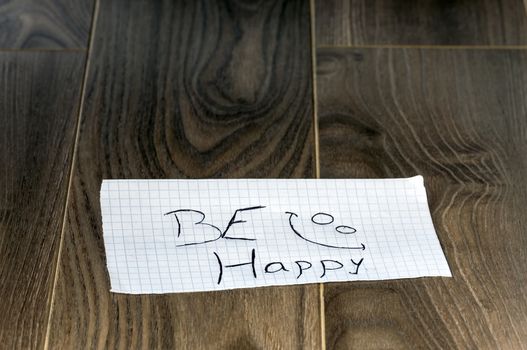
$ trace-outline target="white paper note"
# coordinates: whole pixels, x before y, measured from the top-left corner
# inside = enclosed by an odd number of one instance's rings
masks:
[[[405,179],[243,179],[219,180],[104,180],[101,189],[101,203],[105,249],[112,291],[133,294],[208,291],[266,286],[345,281],[393,279],[426,276],[452,276],[433,226],[422,176]]]

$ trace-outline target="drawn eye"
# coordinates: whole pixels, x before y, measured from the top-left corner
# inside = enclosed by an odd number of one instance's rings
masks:
[[[320,212],[313,215],[311,219],[312,222],[319,225],[328,225],[334,222],[334,218],[332,215],[325,213]]]
[[[356,232],[356,229],[352,227],[344,225],[340,225],[335,228],[335,230],[338,232],[342,234],[352,234]]]

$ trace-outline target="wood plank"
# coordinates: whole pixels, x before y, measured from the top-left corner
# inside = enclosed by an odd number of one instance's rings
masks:
[[[523,349],[527,343],[527,240],[525,235],[527,195],[527,141],[527,65],[527,52],[519,50],[355,49],[328,49],[318,52],[318,84],[321,169],[322,177],[399,177],[423,174],[435,225],[453,273],[453,278],[431,278],[383,282],[332,284],[325,289],[327,347],[333,349],[376,348],[407,349],[412,348],[451,349]]]
[[[88,40],[93,8],[93,0],[23,0],[11,1],[0,1],[0,44],[1,49],[18,49],[22,48],[41,49],[87,48]]]
[[[99,204],[99,191],[102,178],[292,177],[312,177],[314,173],[312,155],[312,95],[310,55],[309,3],[304,1],[274,1],[252,4],[245,2],[202,2],[146,1],[129,3],[124,1],[101,2],[90,59],[86,99],[67,219],[67,225],[50,330],[50,348],[210,348],[318,348],[320,344],[318,286],[314,285],[203,293],[135,296],[109,293],[109,282],[105,262]]]
[[[348,45],[527,45],[527,14],[521,0],[484,0],[480,1],[462,0],[445,1],[441,0],[316,0],[316,39],[319,46]]]
[[[0,345],[6,349],[42,347],[45,336],[53,274],[56,266],[60,232],[62,227],[77,115],[84,60],[84,54],[75,52],[62,53],[12,52],[0,52],[0,82],[2,89],[0,96],[0,298]]]

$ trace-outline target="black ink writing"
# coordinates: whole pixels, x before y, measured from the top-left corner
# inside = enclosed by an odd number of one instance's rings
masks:
[[[245,274],[250,270],[254,279],[258,278],[257,270],[264,272],[259,278],[265,278],[265,274],[274,274],[278,273],[312,282],[313,278],[323,278],[333,274],[358,275],[364,260],[361,256],[360,260],[348,257],[348,260],[343,260],[341,251],[340,259],[320,259],[315,261],[311,259],[300,256],[303,260],[262,262],[256,259],[257,251],[255,247],[250,250],[250,259],[239,262],[229,261],[227,265],[222,260],[220,250],[216,249],[212,252],[218,265],[218,273],[216,283],[221,284],[225,279],[225,274],[232,269],[238,269]],[[236,233],[238,225],[246,223],[243,213],[264,209],[265,206],[259,205],[236,209],[223,230],[209,221],[203,211],[192,209],[180,209],[171,211],[164,214],[166,216],[174,216],[177,227],[177,238],[185,241],[185,243],[176,244],[176,247],[185,247],[212,243],[221,239],[245,241],[252,246],[255,237],[240,237]],[[326,248],[362,251],[366,249],[365,243],[359,243],[354,246],[350,246],[346,244],[328,244],[325,237],[313,238],[313,231],[306,231],[305,235],[299,229],[305,221],[300,221],[299,215],[291,211],[286,211],[284,219],[285,234],[292,234],[305,242]],[[356,233],[357,229],[351,226],[335,224],[335,217],[329,213],[318,212],[310,217],[312,223],[321,230],[324,225],[326,236],[331,229],[336,237],[340,235],[348,235]],[[255,228],[255,224],[240,227],[244,233],[247,227]],[[187,237],[194,232],[200,238]],[[220,249],[227,246],[223,245],[214,245]]]
[[[361,258],[358,262],[351,258],[348,260],[352,263],[345,264],[339,260],[329,259],[318,260],[315,266],[313,262],[306,260],[297,260],[293,262],[279,261],[274,261],[261,265],[256,265],[256,250],[252,248],[250,261],[247,261],[233,264],[225,265],[217,252],[212,252],[218,264],[218,272],[217,285],[221,284],[224,279],[224,275],[226,269],[235,268],[241,268],[247,266],[244,271],[249,271],[248,267],[250,266],[250,270],[254,279],[258,278],[257,270],[263,267],[263,271],[267,274],[272,274],[280,272],[285,273],[294,273],[297,280],[307,273],[305,271],[312,270],[313,275],[323,279],[329,271],[335,271],[342,270],[342,273],[356,275],[359,273],[359,268],[362,264],[365,258]],[[317,270],[320,275],[317,275]]]
[[[315,214],[311,217],[311,221],[316,224],[321,225],[328,225],[334,222],[334,218],[332,215],[325,213],[320,212]]]
[[[223,267],[222,262],[219,256],[216,252],[213,252],[217,260],[219,267],[219,274],[217,282],[217,284],[220,284],[222,279],[223,273]]]
[[[204,213],[198,210],[190,209],[180,209],[165,213],[164,215],[172,215],[176,218],[177,226],[177,237],[181,236],[182,229],[182,225],[180,219],[178,215],[197,213],[202,218],[195,222],[194,221],[194,225],[203,225],[212,228],[218,232],[218,237],[213,239],[195,242],[188,243],[177,245],[178,247],[189,246],[208,243],[213,242],[221,238],[222,231],[218,227],[213,225],[209,223],[204,222],[205,218],[206,217]]]
[[[236,215],[241,212],[246,211],[260,209],[265,208],[265,206],[255,206],[253,207],[252,207],[237,209],[234,213],[226,228],[223,232],[221,236],[221,237],[226,239],[241,240],[245,240],[254,241],[255,239],[236,237],[231,237],[227,236],[227,233],[231,226],[235,224],[244,223],[247,221],[243,220],[236,220]]]
[[[266,273],[275,273],[281,271],[289,271],[289,270],[285,268],[284,264],[281,262],[271,262],[266,265],[264,269]],[[279,266],[276,268],[271,270],[272,265],[273,266]]]
[[[308,261],[298,260],[300,261],[295,261],[295,265],[296,263],[299,269],[299,273],[296,277],[297,279],[302,275],[303,271],[310,269],[312,267],[312,263]],[[304,264],[308,264],[310,266],[305,267],[301,266]]]
[[[216,252],[213,252],[217,260],[219,267],[219,272],[218,277],[217,284],[220,284],[222,280],[224,268],[230,268],[246,266],[250,265],[252,269],[252,273],[254,278],[257,278],[256,270],[255,266],[256,250],[252,248],[251,255],[251,260],[250,262],[240,263],[228,265],[223,265],[223,264],[219,256]]]
[[[231,226],[235,224],[245,223],[245,220],[237,220],[236,215],[241,212],[246,211],[265,208],[265,206],[256,206],[254,207],[242,208],[235,211],[225,230],[223,232],[216,226],[212,224],[205,222],[206,215],[202,211],[191,209],[180,209],[168,212],[163,215],[172,215],[175,217],[177,225],[177,237],[180,237],[182,232],[182,223],[181,216],[186,215],[196,215],[196,214],[200,217],[197,221],[193,222],[193,225],[203,225],[214,229],[218,234],[218,236],[210,239],[181,244],[177,245],[177,247],[182,247],[210,243],[216,241],[221,238],[229,239],[234,240],[241,240],[254,241],[254,238],[236,237],[231,237],[226,235]]]
[[[334,260],[328,259],[324,259],[326,260],[321,260],[321,263],[323,267],[323,272],[321,276],[320,275],[321,278],[325,276],[327,271],[338,270],[344,267],[344,266],[341,262]],[[339,265],[335,267],[336,266],[330,267],[332,266],[327,266],[328,263],[333,263]]]
[[[362,242],[360,246],[355,247],[339,246],[331,245],[319,242],[309,239],[305,237],[294,227],[293,222],[293,217],[299,218],[297,214],[292,212],[286,212],[286,214],[289,214],[289,224],[291,228],[295,235],[296,235],[302,239],[313,244],[314,244],[329,248],[344,249],[350,249],[365,250],[365,246]]]
[[[364,259],[365,258],[361,258],[357,264],[353,259],[350,259],[352,263],[352,264],[356,266],[356,268],[354,272],[350,272],[350,274],[352,274],[357,275],[358,273],[359,268],[362,263]]]
[[[338,232],[342,234],[351,234],[356,232],[356,229],[352,227],[344,225],[340,225],[335,228],[335,230]]]

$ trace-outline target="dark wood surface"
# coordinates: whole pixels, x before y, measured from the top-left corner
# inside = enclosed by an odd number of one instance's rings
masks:
[[[309,3],[304,1],[271,1],[254,4],[242,2],[197,2],[153,1],[131,2],[123,1],[101,2],[96,22],[94,44],[91,49],[85,100],[70,200],[67,209],[67,223],[50,328],[49,348],[56,348],[187,348],[192,349],[215,348],[320,348],[319,289],[317,285],[227,291],[223,292],[137,296],[110,293],[100,222],[99,190],[102,178],[290,177],[314,177],[312,134],[312,96]]]
[[[22,48],[41,49],[82,49],[87,47],[93,8],[93,0],[1,0],[0,5],[0,49],[18,49]]]
[[[522,0],[410,0],[316,0],[316,37],[318,46],[345,45],[493,45],[527,45],[527,16]]]
[[[310,15],[308,1],[104,1],[84,0],[0,1],[0,264],[0,348],[105,348],[246,348],[409,349],[527,349],[527,219],[524,212],[527,205],[527,17],[523,0],[475,1],[317,0]],[[325,284],[321,309],[319,286],[314,285],[172,295],[136,296],[109,293],[99,209],[99,191],[102,178],[314,177],[317,161],[323,177],[394,177],[424,174],[433,219],[455,278]],[[315,17],[318,117],[320,157],[315,156],[310,20]],[[84,103],[80,106],[85,56],[89,61]],[[82,118],[77,143],[74,138],[80,109]],[[90,27],[95,8],[95,28]]]
[[[44,344],[53,276],[57,260],[58,244],[62,226],[73,146],[84,60],[83,53],[38,53],[0,52],[0,167],[0,316],[0,347],[7,349],[22,348],[40,348]]]
[[[453,278],[432,278],[381,282],[328,284],[325,289],[326,344],[329,349],[400,349],[419,348],[442,349],[521,349],[527,347],[527,237],[526,233],[527,121],[527,52],[522,50],[364,49],[328,49],[318,49],[317,66],[320,139],[320,164],[322,177],[380,178],[424,175],[434,222],[453,274]]]

